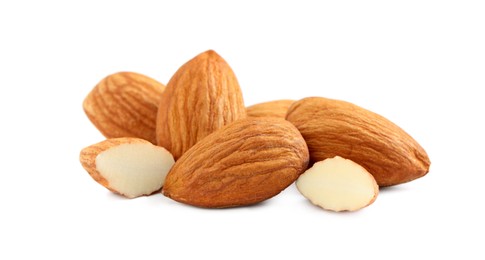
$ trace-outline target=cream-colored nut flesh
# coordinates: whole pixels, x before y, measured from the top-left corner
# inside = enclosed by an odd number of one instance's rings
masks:
[[[99,154],[96,158],[96,167],[99,172],[108,182],[111,188],[130,198],[146,195],[150,194],[160,189],[163,185],[166,176],[174,163],[173,157],[166,149],[149,144],[135,143],[125,144],[113,147]]]
[[[123,138],[112,138],[87,147],[83,149],[80,154],[80,161],[82,165],[94,180],[111,191],[122,195],[129,198],[133,198],[145,195],[149,195],[160,189],[164,184],[166,176],[175,162],[171,153],[164,148],[156,146],[148,141],[138,138],[125,137]]]
[[[328,210],[337,211],[354,211],[365,207],[373,203],[377,197],[378,193],[378,186],[373,176],[361,166],[350,160],[342,158],[337,156],[337,157],[327,159],[316,163],[301,175],[296,182],[297,187],[301,194],[311,201],[314,204]]]

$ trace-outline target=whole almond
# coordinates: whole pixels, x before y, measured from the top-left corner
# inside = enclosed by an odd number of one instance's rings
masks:
[[[136,137],[144,139],[156,144],[155,129],[157,112],[160,101],[161,95],[165,87],[164,85],[146,76],[137,73],[129,72],[120,72],[108,76],[98,83],[88,95],[83,102],[83,107],[86,114],[91,121],[105,137],[109,138],[126,137]]]
[[[295,100],[275,100],[272,101],[260,103],[250,106],[246,108],[248,118],[249,117],[270,117],[285,118],[288,109]]]
[[[390,186],[408,182],[423,176],[429,171],[430,161],[426,152],[412,137],[399,127],[384,117],[353,104],[347,102],[317,97],[312,97],[297,101],[289,108],[286,119],[297,127],[305,139],[309,148],[311,161],[315,162],[338,156],[349,159],[362,166],[373,175],[379,186]]]
[[[175,164],[167,176],[162,192],[166,196],[180,202],[200,207],[219,208],[247,205],[257,203],[275,196],[296,180],[302,172],[306,170],[309,159],[308,149],[304,140],[296,128],[286,120],[277,118],[248,118],[233,122],[203,139],[187,151]]]
[[[200,54],[182,66],[173,76],[167,85],[167,89],[162,95],[158,112],[156,133],[158,144],[168,149],[177,159],[186,151],[201,139],[225,125],[231,122],[246,116],[245,108],[241,91],[237,79],[229,65],[215,52],[210,50]]]

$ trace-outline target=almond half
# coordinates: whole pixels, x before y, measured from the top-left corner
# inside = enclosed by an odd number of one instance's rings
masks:
[[[337,157],[327,159],[316,163],[301,175],[296,182],[296,185],[301,194],[311,201],[314,204],[328,210],[335,211],[355,211],[371,204],[375,201],[379,192],[379,188],[373,176],[361,166],[352,161],[337,156]]]
[[[129,198],[134,198],[144,195],[148,195],[160,189],[163,185],[167,174],[174,163],[173,157],[165,148],[156,146],[145,140],[136,138],[117,138],[106,140],[83,149],[80,154],[80,160],[82,165],[94,180],[111,191]]]

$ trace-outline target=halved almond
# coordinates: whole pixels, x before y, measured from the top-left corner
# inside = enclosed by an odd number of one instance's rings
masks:
[[[96,181],[111,191],[129,198],[133,198],[145,195],[149,195],[158,190],[163,186],[166,176],[174,163],[174,158],[165,148],[156,146],[145,140],[137,138],[113,138],[90,146],[85,148],[81,151],[80,158],[81,164],[91,176]]]
[[[377,197],[379,189],[374,177],[361,166],[350,160],[337,156],[316,163],[301,175],[296,182],[297,187],[301,194],[311,201],[314,204],[328,210],[335,211],[355,211],[365,207],[373,203]]]

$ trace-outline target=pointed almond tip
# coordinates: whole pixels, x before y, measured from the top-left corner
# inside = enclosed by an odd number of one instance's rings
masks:
[[[212,49],[210,49],[204,52],[205,53],[209,55],[218,55],[218,53]]]
[[[218,53],[211,49],[208,50],[201,53],[200,53],[193,58],[185,64],[189,63],[198,62],[205,60],[223,60],[223,59]]]
[[[222,57],[215,51],[211,49],[208,50],[198,55],[200,57],[205,57],[211,59],[221,59]]]

